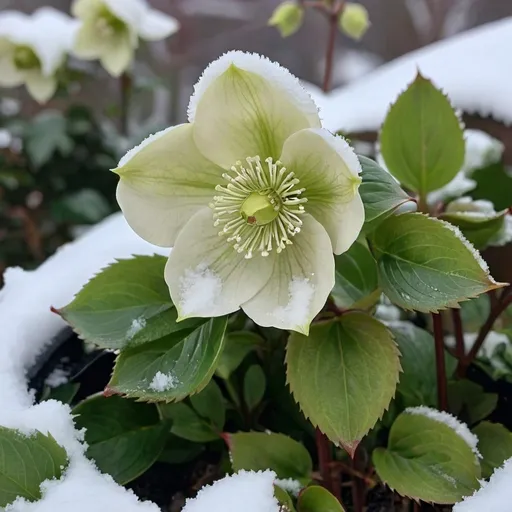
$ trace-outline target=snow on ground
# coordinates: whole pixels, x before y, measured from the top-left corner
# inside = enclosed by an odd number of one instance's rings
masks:
[[[51,433],[60,445],[65,447],[70,459],[70,465],[61,481],[46,483],[44,498],[36,503],[28,503],[19,499],[5,510],[9,512],[87,512],[159,512],[158,506],[147,502],[141,503],[133,493],[116,484],[111,477],[102,474],[84,457],[83,433],[75,431],[68,405],[53,400],[33,405],[33,395],[27,388],[25,373],[35,362],[47,345],[65,326],[61,318],[49,310],[51,306],[60,307],[65,306],[88,280],[96,273],[117,258],[127,258],[135,254],[165,254],[169,251],[149,245],[132,232],[121,215],[117,213],[89,231],[84,237],[63,247],[35,271],[24,271],[18,268],[8,269],[5,275],[5,286],[0,292],[0,402],[0,425],[27,433],[36,429],[44,433]]]
[[[274,481],[276,477],[275,473],[271,471],[242,471],[219,480],[210,486],[203,487],[198,493],[196,498],[188,500],[182,512],[279,512],[280,508],[277,500],[274,496]]]
[[[492,117],[507,124],[512,124],[512,97],[509,84],[512,80],[512,67],[508,65],[512,43],[512,17],[473,29],[443,41],[438,42],[394,60],[347,86],[336,90],[323,97],[319,90],[309,89],[313,96],[319,102],[324,126],[333,131],[341,130],[352,133],[377,130],[383,122],[390,105],[415,77],[418,69],[446,93],[456,107],[466,112]]]
[[[488,483],[482,482],[482,487],[470,497],[465,498],[462,502],[455,505],[453,512],[506,512],[510,511],[512,500],[512,459],[508,459],[502,467],[495,470]]]

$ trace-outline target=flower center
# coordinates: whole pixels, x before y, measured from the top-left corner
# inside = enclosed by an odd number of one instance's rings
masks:
[[[14,64],[17,69],[24,70],[28,70],[38,68],[40,67],[40,63],[39,59],[35,53],[30,47],[23,45],[16,47],[14,51],[13,60]]]
[[[274,248],[278,254],[288,245],[292,244],[290,238],[299,233],[303,222],[300,217],[305,211],[303,204],[308,200],[299,196],[306,190],[299,187],[299,180],[278,161],[274,162],[272,158],[265,159],[266,165],[262,165],[259,156],[246,158],[244,163],[238,161],[231,169],[231,173],[224,173],[222,177],[228,182],[225,186],[217,185],[215,189],[218,193],[209,206],[214,210],[214,226],[223,226],[218,236],[227,236],[227,242],[233,245],[234,249],[240,253],[244,252],[247,259],[252,258],[254,253],[258,252],[265,258]]]
[[[118,33],[122,32],[125,28],[125,23],[111,12],[105,6],[100,12],[95,22],[97,31],[104,37],[111,37]]]

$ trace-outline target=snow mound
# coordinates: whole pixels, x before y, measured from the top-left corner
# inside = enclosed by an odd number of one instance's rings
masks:
[[[496,469],[488,482],[482,482],[482,487],[471,496],[466,498],[461,502],[454,506],[453,512],[509,512],[512,501],[512,457],[500,468]]]
[[[70,462],[65,474],[61,480],[43,483],[44,491],[42,500],[32,503],[19,499],[6,508],[7,512],[87,512],[98,511],[121,512],[159,512],[159,508],[152,503],[139,501],[133,493],[116,484],[110,476],[102,475],[84,455],[83,432],[75,430],[69,406],[53,400],[34,405],[33,394],[27,389],[26,372],[59,332],[65,328],[65,323],[59,316],[49,311],[51,306],[65,306],[91,277],[116,259],[138,255],[165,254],[169,251],[148,244],[133,233],[120,214],[115,214],[92,229],[80,239],[63,247],[35,271],[24,271],[18,268],[8,269],[5,275],[5,286],[0,292],[0,402],[0,425],[28,434],[38,430],[44,434],[49,433],[66,449]]]
[[[509,50],[512,45],[512,17],[490,23],[407,54],[381,67],[349,85],[332,92],[319,102],[323,106],[321,113],[324,127],[332,131],[340,130],[351,133],[378,130],[384,120],[390,105],[415,77],[418,70],[446,93],[456,108],[483,116],[489,116],[508,125],[512,123],[512,97],[509,86],[512,79],[512,68],[505,64],[510,61]]]

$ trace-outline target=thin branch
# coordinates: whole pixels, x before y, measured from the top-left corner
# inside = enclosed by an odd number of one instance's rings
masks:
[[[448,408],[447,389],[447,380],[446,376],[444,343],[443,320],[441,315],[432,313],[435,343],[436,366],[437,376],[438,409],[445,412]]]
[[[317,428],[315,433],[315,437],[318,456],[320,474],[322,478],[322,482],[325,488],[331,492],[338,500],[342,505],[341,499],[341,495],[339,487],[335,485],[334,480],[331,473],[332,457],[331,447],[329,439]]]
[[[454,328],[455,342],[455,352],[456,356],[459,361],[465,357],[465,353],[464,334],[461,316],[460,309],[451,309],[452,319]]]
[[[354,512],[363,512],[364,503],[365,495],[365,481],[361,479],[355,479],[353,482],[352,492]],[[360,461],[361,459],[360,454],[360,450],[356,449],[352,462],[352,466],[355,471],[359,471]]]

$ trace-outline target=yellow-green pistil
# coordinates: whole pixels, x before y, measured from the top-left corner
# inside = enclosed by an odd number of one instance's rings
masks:
[[[40,61],[33,49],[28,46],[24,45],[20,45],[15,48],[13,58],[13,62],[17,69],[24,70],[38,69],[40,66]]]
[[[267,158],[263,166],[259,156],[245,158],[245,162],[237,162],[231,169],[232,174],[224,173],[223,177],[227,182],[226,186],[217,185],[216,190],[218,192],[210,206],[214,211],[214,226],[223,226],[218,236],[227,236],[227,240],[238,253],[244,253],[248,259],[258,252],[265,258],[274,248],[278,254],[288,245],[292,244],[291,238],[300,232],[302,224],[300,216],[306,212],[303,205],[308,200],[300,196],[305,192],[305,188],[298,188],[299,180],[278,161],[274,162],[272,158]]]

